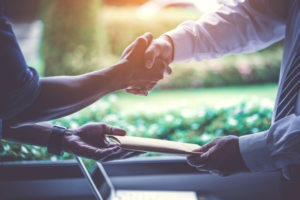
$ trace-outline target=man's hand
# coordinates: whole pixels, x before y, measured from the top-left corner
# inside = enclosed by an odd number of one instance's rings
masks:
[[[132,77],[128,87],[126,89],[127,92],[140,95],[147,95],[150,90],[155,86],[158,81],[164,77],[164,74],[171,74],[171,69],[165,61],[161,59],[154,59],[151,69],[145,67],[144,53],[149,45],[151,46],[153,37],[149,32],[138,38],[126,48],[121,57],[123,61],[124,60],[128,60],[129,68],[132,69]]]
[[[215,139],[211,142],[194,151],[204,153],[200,155],[196,155],[188,156],[187,159],[188,163],[192,166],[197,168],[200,171],[208,171],[212,173],[216,173],[222,176],[226,176],[235,173],[245,171],[249,171],[246,166],[241,156],[239,148],[239,140],[237,136],[226,136]]]
[[[117,159],[122,159],[132,157],[141,154],[141,152],[136,152],[124,150],[120,148],[115,144],[108,142],[105,136],[108,135],[117,135],[122,136],[126,134],[126,131],[122,129],[104,124],[96,123],[90,123],[79,128],[75,130],[66,130],[71,132],[71,134],[66,134],[63,141],[63,147],[64,151],[80,156],[92,159],[99,161],[107,161]]]

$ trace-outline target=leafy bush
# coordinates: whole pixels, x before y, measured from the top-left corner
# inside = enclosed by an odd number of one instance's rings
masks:
[[[1,140],[0,145],[0,162],[9,161],[30,160],[49,160],[68,159],[73,158],[73,156],[67,153],[64,154],[64,156],[60,157],[48,154],[47,153],[47,149],[36,146],[20,144],[3,140]]]
[[[184,108],[175,110],[169,110],[161,112],[156,110],[148,110],[144,109],[131,112],[120,112],[114,104],[117,98],[115,95],[111,95],[105,99],[83,110],[70,116],[54,121],[53,123],[62,125],[71,128],[76,128],[89,122],[103,122],[123,128],[127,130],[129,135],[144,137],[158,138],[186,142],[196,143],[201,145],[206,143],[217,137],[227,135],[237,135],[239,136],[266,130],[270,125],[272,114],[272,106],[267,102],[251,102],[243,103],[235,107],[216,109],[201,108],[189,109]],[[2,141],[0,145],[0,161],[17,160],[30,160],[53,159],[65,159],[73,157],[67,153],[61,158],[54,156],[50,156],[46,154],[46,149],[27,145],[21,145],[10,142]]]
[[[193,88],[217,86],[236,85],[241,85],[263,83],[278,82],[279,75],[280,71],[282,51],[281,44],[279,43],[274,45],[275,48],[270,49],[257,53],[228,56],[223,58],[212,60],[206,60],[201,62],[181,63],[176,64],[173,66],[172,75],[161,81],[159,84],[159,89],[182,88]]]
[[[104,30],[99,20],[99,13],[101,4],[100,0],[88,0],[84,1],[64,0],[55,0],[51,1],[44,1],[43,12],[42,18],[44,22],[44,32],[42,44],[42,52],[45,65],[45,75],[72,75],[90,71],[96,68],[101,60],[101,55],[107,52],[105,41],[105,35]]]

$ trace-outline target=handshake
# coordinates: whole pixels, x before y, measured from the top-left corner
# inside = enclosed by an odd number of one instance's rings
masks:
[[[147,96],[149,91],[155,86],[158,81],[164,78],[164,75],[168,75],[172,72],[169,66],[173,59],[173,47],[171,39],[167,36],[164,35],[153,41],[153,37],[151,33],[146,33],[138,38],[125,49],[121,57],[124,65],[126,65],[127,73],[129,72],[129,77],[127,83],[124,88],[128,93],[139,95]]]

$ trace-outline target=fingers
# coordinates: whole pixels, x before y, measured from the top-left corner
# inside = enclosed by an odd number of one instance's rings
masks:
[[[80,156],[96,160],[102,159],[104,157],[108,157],[106,156],[112,154],[115,152],[119,151],[120,148],[116,145],[112,146],[108,148],[98,148],[88,144],[82,141],[75,141],[70,144],[70,148],[71,152],[79,156]]]
[[[207,152],[210,148],[214,146],[216,144],[213,142],[209,142],[211,143],[208,143],[201,147],[193,151],[196,152]]]
[[[132,155],[132,151],[130,151],[123,149],[120,148],[119,150],[107,156],[102,158],[101,161],[101,162],[105,162],[119,159],[123,159],[127,158],[131,153]]]
[[[152,41],[153,37],[151,33],[146,33],[142,36],[138,37],[134,43],[136,44],[134,45],[133,45],[131,54],[135,54],[136,52],[140,51],[144,52],[148,46]]]
[[[123,129],[116,127],[104,124],[105,126],[105,134],[114,135],[122,136],[126,135],[126,131]]]
[[[98,148],[99,149],[94,150],[94,160],[100,161],[110,156],[115,154],[120,151],[120,147],[116,146],[114,147],[102,149]]]
[[[146,96],[148,96],[149,91],[153,89],[155,86],[157,82],[155,81],[141,81],[143,80],[135,82],[130,87],[126,89],[126,92],[137,95]]]
[[[123,159],[139,155],[144,152],[135,152],[122,149],[114,144],[110,144],[108,148],[99,148],[89,145],[86,143],[80,141],[76,142],[72,145],[72,153],[73,153],[79,156],[91,159],[102,162],[104,162],[119,159]]]
[[[194,167],[198,167],[197,168],[207,164],[209,156],[208,153],[203,153],[205,154],[197,155],[192,155],[187,157],[187,160],[188,164]]]
[[[165,61],[159,58],[155,60],[152,68],[148,71],[149,77],[147,77],[151,80],[159,81],[160,80],[164,78],[164,75],[170,75],[172,72],[172,70]]]
[[[145,65],[148,69],[152,68],[156,59],[156,58],[160,58],[169,64],[172,60],[172,50],[173,52],[172,46],[172,42],[170,38],[166,36],[162,36],[158,38],[152,41],[152,42],[148,47],[146,50],[144,55]]]
[[[131,86],[126,89],[144,90],[151,90],[157,83],[157,81],[141,80],[137,81],[136,81],[131,84]]]
[[[121,159],[125,159],[137,156],[145,153],[146,152],[135,151],[131,151],[123,149],[122,149],[118,152],[117,152],[113,155],[111,155],[107,157],[104,159],[102,159],[102,162],[113,161],[111,160]]]
[[[216,148],[215,143],[213,142],[211,142],[198,149],[194,150],[194,152],[204,152],[203,154],[199,155],[192,155],[187,157],[187,163],[194,167],[200,167],[206,170],[208,170],[212,169],[211,165],[212,165],[210,157],[212,157],[212,155],[214,152]]]
[[[126,92],[136,95],[144,96],[148,96],[148,91],[145,89],[126,89]]]
[[[149,46],[153,39],[153,35],[150,33],[149,32],[145,33],[142,37],[145,39],[146,43],[146,46]]]
[[[139,37],[126,48],[122,54],[121,59],[127,58],[131,56],[137,52],[135,51],[140,51],[142,48],[142,52],[144,52],[147,46],[151,43],[153,39],[153,35],[150,33],[148,32],[143,35]]]
[[[146,50],[144,55],[145,65],[148,69],[151,69],[153,66],[156,59],[160,54],[160,48],[158,44],[155,41],[151,43]]]

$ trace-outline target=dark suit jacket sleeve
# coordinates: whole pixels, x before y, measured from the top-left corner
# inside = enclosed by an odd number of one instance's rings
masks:
[[[39,94],[40,88],[39,77],[38,73],[34,69],[27,66],[26,62],[17,42],[14,34],[11,27],[3,13],[1,13],[1,4],[0,7],[0,136],[1,138],[2,126],[1,120],[6,119],[10,119],[27,108],[34,102]]]

